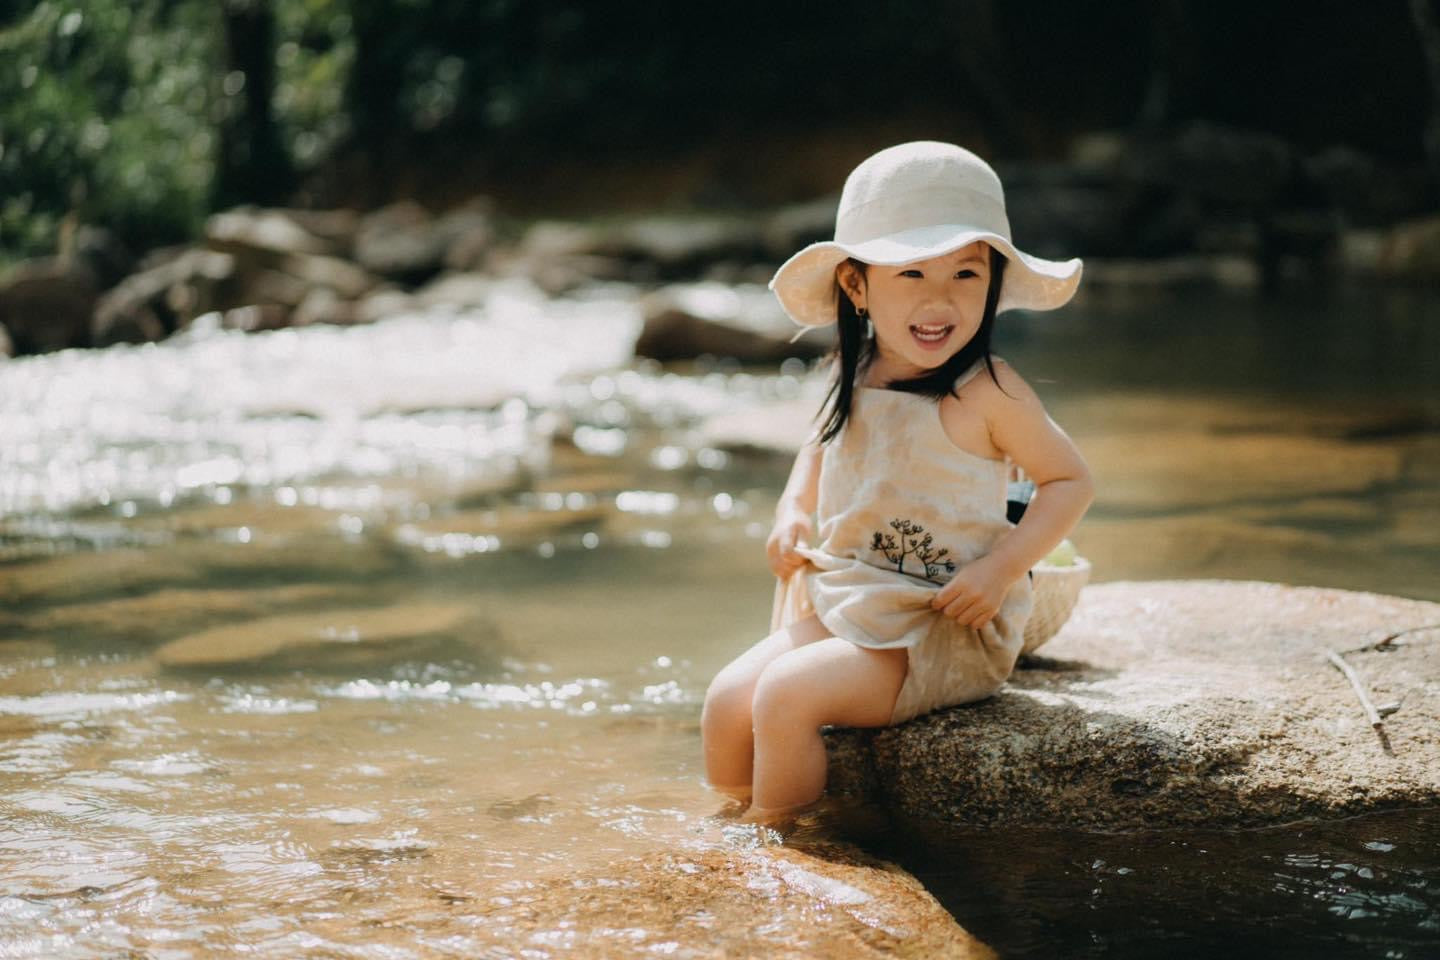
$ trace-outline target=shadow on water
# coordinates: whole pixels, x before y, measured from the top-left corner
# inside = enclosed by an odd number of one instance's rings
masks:
[[[962,925],[1007,957],[1250,957],[1423,958],[1440,953],[1440,810],[1398,810],[1331,822],[1300,822],[1261,829],[1157,831],[1114,834],[1007,827],[994,829],[948,827],[939,833],[922,821],[893,820],[887,832],[850,835],[877,856],[892,859],[914,873]]]

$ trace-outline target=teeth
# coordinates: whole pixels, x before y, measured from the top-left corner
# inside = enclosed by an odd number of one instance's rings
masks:
[[[951,328],[947,325],[934,326],[922,325],[913,325],[911,328],[915,335],[921,339],[934,340],[943,339]]]

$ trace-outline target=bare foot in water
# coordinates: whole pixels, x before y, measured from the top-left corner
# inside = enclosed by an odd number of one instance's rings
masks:
[[[735,799],[729,801],[720,809],[708,818],[714,820],[739,821],[748,808],[748,801]]]
[[[826,797],[822,797],[808,803],[773,809],[760,808],[753,805],[739,818],[740,822],[757,824],[777,829],[794,825],[795,821],[807,814],[821,811],[829,805]]]
[[[727,802],[724,807],[711,817],[715,819],[738,820],[750,805],[751,799],[751,789],[749,785],[730,787],[717,787],[707,783],[706,786],[712,791],[726,798]]]

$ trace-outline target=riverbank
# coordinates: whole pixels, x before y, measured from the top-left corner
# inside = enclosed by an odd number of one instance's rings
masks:
[[[562,219],[508,209],[490,196],[474,195],[437,210],[407,199],[372,210],[241,207],[212,215],[199,242],[133,254],[119,238],[94,225],[72,225],[56,257],[19,263],[0,280],[0,356],[163,339],[198,321],[248,331],[310,325],[366,323],[422,306],[466,307],[496,281],[522,276],[554,297],[602,285],[625,285],[639,298],[672,283],[764,284],[790,252],[832,234],[836,194],[822,192],[802,202],[761,207],[702,202],[708,191],[694,185],[671,192],[694,195],[703,205],[616,207],[583,219]],[[1268,297],[1280,290],[1350,281],[1431,286],[1440,281],[1440,221],[1433,217],[1435,189],[1421,168],[1399,170],[1347,147],[1305,152],[1267,134],[1200,123],[1163,136],[1098,132],[1073,139],[1062,161],[995,164],[1007,187],[1014,236],[1038,255],[1086,259],[1082,298],[1093,289],[1152,291],[1237,290]],[[784,321],[757,301],[717,319],[691,309],[677,325],[672,312],[662,358],[718,352],[767,361],[812,354],[783,343]],[[696,337],[690,332],[716,320],[743,330]],[[644,179],[645,164],[625,175]]]

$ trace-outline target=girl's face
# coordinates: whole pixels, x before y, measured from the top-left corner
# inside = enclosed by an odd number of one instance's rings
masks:
[[[864,273],[846,260],[837,269],[841,286],[858,310],[868,310],[876,334],[876,350],[873,378],[881,382],[919,376],[942,365],[974,336],[981,323],[990,281],[989,244],[977,241],[945,255],[897,266],[870,265]]]

